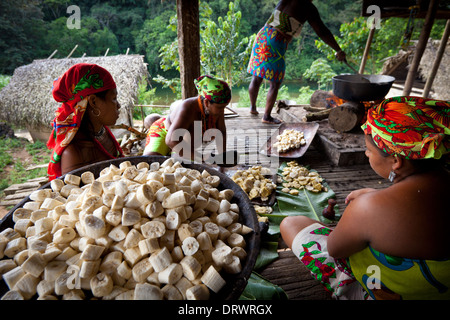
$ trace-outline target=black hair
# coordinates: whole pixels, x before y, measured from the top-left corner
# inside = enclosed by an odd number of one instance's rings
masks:
[[[94,139],[94,129],[92,124],[90,121],[88,113],[87,115],[87,110],[86,110],[85,114],[84,114],[81,122],[78,131],[84,133],[84,134],[92,139]],[[103,100],[105,100],[107,94],[109,90],[110,89],[107,89],[93,94],[95,95],[95,96]],[[91,107],[88,101],[87,109],[89,108]]]
[[[101,91],[94,94],[96,96],[102,99],[103,100],[105,100],[107,92],[110,90],[108,88],[107,90]]]

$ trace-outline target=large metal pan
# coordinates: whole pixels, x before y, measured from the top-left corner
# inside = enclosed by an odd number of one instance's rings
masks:
[[[376,75],[342,74],[332,78],[333,93],[339,98],[350,101],[374,101],[384,99],[386,95],[389,91],[395,79],[394,77],[385,75]]]

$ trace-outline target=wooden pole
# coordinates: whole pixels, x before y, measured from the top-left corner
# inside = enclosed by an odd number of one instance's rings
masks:
[[[373,40],[373,38],[375,31],[375,18],[373,21],[373,24],[370,30],[368,38],[366,42],[365,50],[364,51],[359,70],[359,74],[363,74],[370,50],[370,47]]]
[[[413,59],[407,75],[407,77],[403,91],[403,96],[408,96],[412,89],[419,65],[427,44],[435,18],[439,0],[430,0],[429,7],[425,18],[425,22],[422,28],[418,43],[417,44]]]
[[[434,63],[426,82],[424,89],[423,96],[424,98],[428,98],[431,87],[439,67],[444,53],[446,48],[450,33],[450,19],[448,19],[446,23],[446,26],[442,37],[440,43],[439,49],[438,49]]]
[[[76,45],[75,46],[66,58],[67,59],[71,57],[71,56],[77,48],[78,46],[78,44]]]
[[[200,43],[199,8],[199,0],[177,0],[177,12],[178,26],[177,30],[178,36],[178,46],[180,62],[180,73],[182,92],[182,99],[186,99],[198,95],[193,81],[200,76]]]
[[[106,57],[109,52],[110,47],[109,49],[108,47],[104,55]]]
[[[58,50],[57,49],[53,51],[53,53],[46,59],[51,59],[57,52]]]

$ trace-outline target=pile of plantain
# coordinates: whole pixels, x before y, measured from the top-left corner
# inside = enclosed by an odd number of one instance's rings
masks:
[[[239,185],[243,190],[248,195],[250,200],[257,198],[261,198],[262,201],[266,201],[274,190],[276,189],[276,185],[271,178],[265,177],[271,174],[270,169],[258,165],[244,170],[238,170],[233,174],[232,179],[235,183]]]
[[[13,212],[14,227],[0,231],[0,275],[10,290],[1,299],[17,300],[30,299],[36,296],[40,300],[70,299],[145,300],[163,299],[174,300],[188,299],[197,300],[209,299],[212,292],[218,293],[226,283],[221,272],[235,274],[242,271],[242,263],[247,257],[245,236],[253,230],[239,222],[239,206],[231,201],[235,192],[230,189],[218,190],[220,179],[206,171],[201,172],[185,167],[170,157],[164,162],[143,162],[133,165],[128,161],[123,161],[118,167],[112,164],[101,171],[97,179],[89,170],[79,176],[68,174],[63,179],[51,180],[50,188],[36,190],[30,196],[30,200]]]

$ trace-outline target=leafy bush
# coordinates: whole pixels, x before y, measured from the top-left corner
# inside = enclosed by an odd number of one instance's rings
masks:
[[[332,82],[332,77],[336,76],[336,74],[331,67],[326,61],[325,59],[319,58],[312,63],[310,67],[305,71],[304,76],[306,78],[317,82],[319,91],[322,85],[324,85],[326,90],[328,90],[328,85]]]
[[[143,78],[139,84],[138,93],[138,105],[151,105],[154,103],[155,95],[156,88],[152,88],[148,89],[147,80],[146,78]],[[143,115],[144,117],[152,113],[161,113],[161,109],[155,108],[143,107]],[[138,120],[142,120],[142,116],[141,109],[136,106],[133,111],[133,119]]]
[[[0,90],[4,87],[8,85],[11,78],[11,76],[5,75],[0,75]]]
[[[313,90],[308,86],[304,86],[306,87],[302,87],[299,89],[299,93],[300,93],[298,98],[297,101],[300,104],[309,104],[310,102],[311,95],[316,91],[314,90]]]
[[[256,102],[257,108],[265,108],[266,101],[266,97],[270,87],[269,85],[266,86],[263,84],[260,89],[258,96],[258,98]],[[239,101],[236,107],[250,107],[250,100],[247,88],[242,88],[239,92]],[[277,97],[277,100],[293,100],[286,85],[282,85],[279,90]]]

